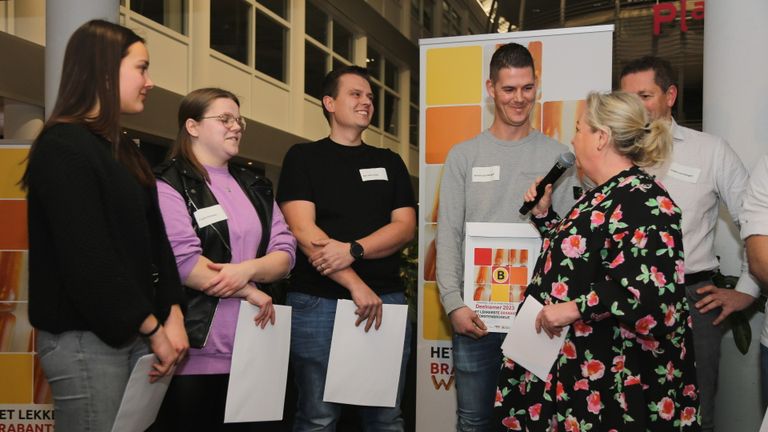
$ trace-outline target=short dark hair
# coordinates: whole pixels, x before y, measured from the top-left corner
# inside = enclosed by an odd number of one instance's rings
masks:
[[[651,70],[654,71],[654,82],[665,92],[673,85],[677,86],[673,69],[670,62],[661,58],[653,56],[645,56],[631,61],[625,65],[620,74],[620,80],[627,75]]]
[[[533,73],[535,72],[534,60],[529,50],[525,47],[519,44],[513,42],[500,46],[494,53],[491,59],[490,66],[490,78],[494,83],[498,77],[499,71],[504,68],[523,68],[530,67]]]
[[[348,65],[330,71],[325,77],[323,83],[323,91],[321,99],[327,96],[335,99],[338,95],[340,77],[347,74],[351,74],[359,76],[365,79],[373,89],[373,85],[370,79],[370,75],[367,68],[355,65]],[[325,105],[321,102],[323,113],[329,123],[330,123],[330,113],[326,110]]]
[[[210,106],[218,99],[222,98],[232,100],[240,108],[240,102],[237,96],[231,92],[220,88],[202,88],[193,91],[186,95],[182,100],[179,107],[177,119],[178,123],[178,130],[177,137],[168,154],[167,159],[179,158],[180,157],[186,159],[195,171],[208,182],[210,183],[210,178],[207,172],[195,156],[192,147],[192,139],[186,127],[186,121],[189,119],[200,121],[207,112]]]

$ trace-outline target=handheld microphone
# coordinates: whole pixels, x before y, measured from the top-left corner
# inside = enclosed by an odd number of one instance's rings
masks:
[[[539,183],[536,188],[536,197],[532,201],[524,203],[519,210],[521,215],[526,215],[539,201],[543,195],[546,186],[554,183],[561,177],[564,172],[574,164],[575,160],[574,154],[570,152],[566,152],[561,154],[551,169]]]

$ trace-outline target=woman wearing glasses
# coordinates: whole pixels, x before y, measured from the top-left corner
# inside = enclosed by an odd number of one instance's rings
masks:
[[[260,289],[258,285],[283,278],[293,266],[296,243],[273,199],[270,181],[247,169],[230,164],[230,159],[237,155],[246,123],[240,115],[238,98],[229,91],[216,88],[206,88],[192,91],[182,100],[178,114],[179,131],[168,161],[156,169],[161,210],[188,302],[185,324],[190,340],[188,359],[179,365],[156,422],[157,430],[251,430],[248,424],[223,424],[225,403],[233,345],[240,301],[244,299],[261,308],[254,323],[263,328],[276,320],[271,297]]]

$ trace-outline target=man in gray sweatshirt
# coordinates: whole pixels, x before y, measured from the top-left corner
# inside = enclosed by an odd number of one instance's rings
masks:
[[[525,223],[529,218],[520,215],[518,209],[523,200],[523,194],[537,178],[546,175],[560,154],[569,151],[567,147],[533,129],[529,120],[536,101],[537,87],[533,59],[527,48],[515,43],[510,43],[500,47],[493,55],[490,65],[490,78],[486,83],[487,91],[495,106],[495,118],[490,128],[472,139],[454,146],[447,157],[441,182],[437,232],[437,282],[443,307],[453,326],[453,356],[457,397],[457,432],[490,431],[499,370],[502,363],[501,345],[506,333],[488,333],[486,326],[473,310],[466,306],[462,298],[463,284],[465,222],[484,222]],[[569,211],[575,200],[576,177],[570,169],[555,186],[553,201],[555,209],[561,215]]]

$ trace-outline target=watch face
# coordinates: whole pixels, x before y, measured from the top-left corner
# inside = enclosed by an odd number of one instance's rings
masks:
[[[350,250],[350,254],[356,259],[360,259],[362,258],[364,254],[364,250],[362,246],[359,243],[355,242],[351,242]]]

